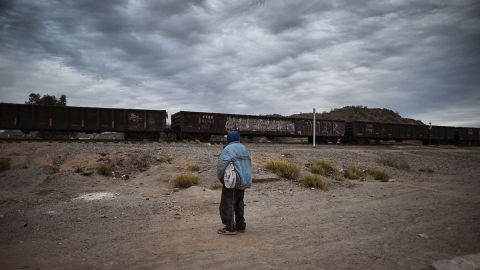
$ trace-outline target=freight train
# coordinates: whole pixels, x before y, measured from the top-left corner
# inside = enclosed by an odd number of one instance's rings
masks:
[[[59,106],[49,106],[18,104],[0,103],[0,129],[15,129],[20,130],[24,133],[28,133],[32,131],[40,131],[44,134],[62,132],[66,134],[73,132],[98,133],[103,132],[120,132],[124,133],[125,139],[159,139],[160,133],[166,130],[167,111],[163,110],[142,110],[132,109],[102,108]]]
[[[74,132],[99,133],[104,132],[122,132],[127,140],[149,139],[158,140],[161,134],[175,134],[177,139],[198,139],[209,140],[212,135],[223,135],[228,130],[239,130],[243,136],[251,138],[261,136],[270,139],[278,137],[299,137],[308,138],[309,142],[313,141],[313,119],[249,115],[227,114],[204,112],[181,111],[171,115],[171,128],[167,128],[168,113],[164,110],[150,110],[84,107],[60,106],[48,106],[0,103],[0,129],[4,130],[13,129],[20,130],[25,133],[33,131],[69,133]],[[354,121],[348,122],[337,120],[324,120],[318,119],[315,126],[316,142],[333,142],[364,143],[386,141],[420,140],[425,144],[439,144],[480,145],[480,128],[451,127]]]

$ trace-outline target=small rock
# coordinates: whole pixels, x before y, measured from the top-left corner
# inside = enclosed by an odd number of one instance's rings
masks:
[[[315,190],[314,186],[313,188],[312,186],[311,190]]]
[[[179,190],[179,188],[174,188],[173,190],[174,192],[178,192]]]
[[[428,239],[429,237],[427,234],[423,233],[417,235],[421,238]]]
[[[389,179],[388,182],[395,182],[397,180],[393,179]]]
[[[106,215],[102,215],[101,218],[107,218],[107,216]]]
[[[124,180],[129,180],[129,178],[130,178],[128,174],[125,174],[121,176],[121,179]]]
[[[146,200],[149,200],[149,198],[146,198]]]
[[[23,227],[27,227],[29,225],[26,223],[24,223]]]
[[[173,218],[178,219],[182,218],[180,217],[182,216],[176,216]]]

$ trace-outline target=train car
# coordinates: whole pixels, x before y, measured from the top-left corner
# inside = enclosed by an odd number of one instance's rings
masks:
[[[423,125],[403,124],[383,123],[360,121],[346,122],[346,141],[354,143],[367,143],[371,140],[375,140],[376,142],[383,141],[394,140],[398,142],[405,140],[424,140],[428,137],[427,126]]]
[[[455,136],[455,141],[456,141],[458,145],[463,145],[476,146],[480,145],[480,128],[459,127],[455,129],[456,132]]]
[[[424,144],[456,144],[456,129],[455,127],[443,126],[426,126],[426,128],[424,131],[425,138],[423,141]]]
[[[69,106],[51,106],[35,105],[0,103],[0,129],[18,129],[25,133],[32,131],[63,132],[84,132],[89,133],[112,132],[123,132],[126,139],[158,139],[161,132],[165,132],[166,126],[167,112],[163,110],[120,109],[114,108],[77,107]]]
[[[264,136],[270,139],[277,137],[307,137],[312,140],[313,124],[311,119],[249,115],[228,114],[201,112],[181,111],[172,115],[172,129],[176,134],[178,138],[199,138],[209,140],[211,135],[222,135],[229,130],[239,130],[243,136],[251,137]],[[316,137],[320,140],[337,140],[343,138],[345,130],[345,121],[316,120]]]

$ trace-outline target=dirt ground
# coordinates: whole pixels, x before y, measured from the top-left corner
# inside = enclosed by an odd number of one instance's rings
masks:
[[[0,143],[0,157],[10,158],[11,168],[0,173],[0,269],[426,269],[433,261],[480,252],[480,148],[463,148],[448,146],[386,145],[378,146],[324,145],[315,147],[296,144],[246,144],[252,154],[254,176],[258,179],[272,177],[264,168],[264,163],[271,158],[288,159],[302,168],[302,174],[307,172],[306,163],[319,159],[329,160],[340,170],[354,165],[366,168],[384,168],[392,175],[391,182],[381,182],[368,178],[364,181],[327,178],[329,190],[310,189],[288,180],[254,184],[245,194],[247,231],[233,236],[217,235],[216,230],[221,227],[218,211],[220,191],[209,189],[216,180],[216,159],[223,146],[200,143],[66,143]],[[199,186],[178,190],[173,188],[173,177],[185,172],[190,165],[199,165]],[[402,157],[409,163],[411,169],[397,169],[380,165],[377,159],[386,154]],[[97,174],[94,168],[100,164],[113,165],[113,175],[108,177]],[[433,173],[418,172],[423,167],[433,168]]]

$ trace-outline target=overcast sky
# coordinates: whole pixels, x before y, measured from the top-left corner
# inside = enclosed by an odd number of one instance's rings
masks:
[[[0,102],[23,103],[31,92],[55,95],[66,94],[68,106],[85,106],[166,109],[170,114],[182,110],[248,114],[290,114],[310,111],[315,106],[319,112],[350,105],[359,105],[392,109],[404,116],[435,124],[480,127],[480,1],[429,0],[413,1],[336,1],[246,0],[241,1],[121,0],[100,1],[96,0],[0,0]]]

